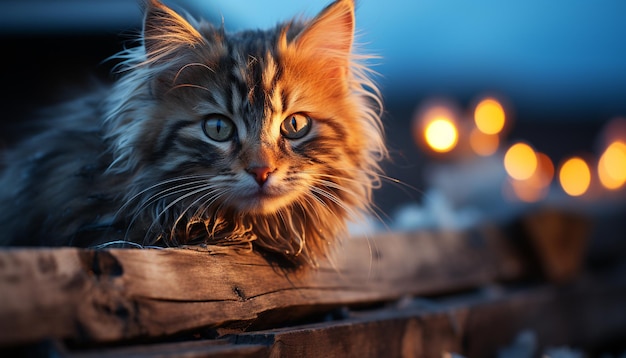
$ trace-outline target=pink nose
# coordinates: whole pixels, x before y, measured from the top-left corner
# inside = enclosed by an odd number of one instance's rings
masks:
[[[266,181],[273,170],[271,168],[263,166],[264,167],[253,167],[246,169],[247,172],[254,177],[254,178],[259,185],[259,186],[263,186]]]

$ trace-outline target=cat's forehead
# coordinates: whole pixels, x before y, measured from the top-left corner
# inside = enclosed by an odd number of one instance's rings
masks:
[[[305,23],[298,21],[289,21],[280,23],[273,28],[262,30],[244,30],[237,32],[225,34],[226,41],[234,50],[257,55],[276,48],[280,40],[281,36],[285,35],[287,41],[291,41],[305,28]]]
[[[278,35],[271,31],[246,31],[233,35],[229,42],[226,60],[221,62],[223,67],[218,70],[222,73],[220,97],[218,101],[221,106],[234,116],[241,116],[252,129],[260,124],[267,125],[277,114],[281,114],[287,108],[288,96],[287,91],[282,79],[283,74],[281,61],[277,48]]]
[[[203,89],[194,90],[204,99],[196,107],[200,115],[216,113],[229,116],[238,128],[239,134],[243,137],[264,133],[272,137],[280,137],[280,126],[287,116],[297,113],[309,113],[320,109],[320,103],[328,101],[318,101],[319,92],[326,92],[323,87],[316,86],[314,81],[320,81],[319,76],[307,77],[306,72],[298,70],[297,66],[310,65],[311,61],[300,61],[295,64],[284,57],[284,41],[292,41],[303,28],[304,24],[292,22],[286,25],[281,25],[269,30],[250,30],[224,35],[220,50],[216,52],[204,52],[205,60],[209,70],[198,65],[193,69],[203,74],[200,86],[210,89],[210,94]],[[190,81],[198,81],[200,78],[191,78]]]
[[[230,51],[235,54],[258,56],[272,49],[277,40],[277,35],[273,31],[265,30],[246,30],[239,32],[226,35],[226,41]]]

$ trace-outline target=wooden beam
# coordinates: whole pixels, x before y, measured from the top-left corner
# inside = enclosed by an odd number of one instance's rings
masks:
[[[326,322],[227,335],[216,339],[205,339],[175,343],[139,344],[123,347],[99,349],[67,349],[62,346],[51,351],[66,357],[101,358],[129,356],[138,357],[283,357],[326,357],[330,356],[377,357],[449,357],[455,354],[470,357],[495,357],[506,348],[513,356],[513,342],[522,333],[532,335],[534,344],[516,348],[529,351],[528,356],[537,356],[548,347],[568,347],[593,355],[608,353],[609,343],[621,341],[626,327],[626,282],[619,272],[615,278],[608,275],[586,277],[566,286],[540,285],[512,288],[500,287],[490,290],[478,290],[471,293],[457,294],[432,300],[408,299],[376,309],[356,311],[348,310],[345,318]]]
[[[376,310],[352,313],[348,319],[282,329],[245,333],[232,336],[231,341],[236,344],[266,344],[270,349],[270,356],[324,357],[329,356],[380,357],[440,357],[445,353],[454,353],[469,357],[483,357],[496,356],[498,350],[511,345],[520,332],[529,332],[536,337],[535,355],[548,346],[567,346],[579,349],[601,349],[602,345],[621,339],[626,328],[626,282],[623,277],[588,277],[566,287],[543,285],[508,290],[504,288],[492,291],[479,291],[473,294],[460,295],[433,301],[406,301],[399,305]]]
[[[439,294],[499,281],[519,278],[527,272],[524,259],[493,226],[466,232],[428,232],[380,235],[375,237],[346,240],[338,249],[332,262],[324,262],[318,269],[292,271],[280,269],[253,252],[239,252],[217,247],[202,249],[116,249],[95,251],[72,248],[50,249],[9,249],[0,251],[0,346],[37,342],[45,338],[66,339],[82,342],[106,342],[167,336],[204,327],[248,327],[263,328],[343,305],[358,305],[393,300],[409,295]]]

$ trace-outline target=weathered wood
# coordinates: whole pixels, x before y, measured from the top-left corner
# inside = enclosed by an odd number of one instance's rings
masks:
[[[345,240],[332,263],[324,263],[317,270],[286,271],[271,265],[255,253],[243,253],[210,247],[206,250],[178,249],[118,249],[95,251],[71,248],[53,249],[11,249],[0,251],[0,346],[33,342],[49,337],[89,342],[106,342],[142,337],[160,337],[205,327],[231,326],[261,328],[277,322],[285,322],[333,307],[393,300],[407,295],[443,293],[500,280],[511,280],[524,275],[526,269],[522,257],[507,244],[496,229],[488,227],[465,233],[452,232],[391,234],[363,239]]]
[[[344,319],[320,323],[230,335],[213,340],[203,340],[181,343],[159,344],[92,350],[60,351],[71,358],[101,358],[127,356],[140,357],[219,357],[242,356],[269,357],[443,357],[454,353],[469,357],[495,357],[499,351],[511,345],[518,334],[529,331],[536,339],[536,347],[525,347],[533,350],[536,357],[545,347],[566,346],[589,352],[602,352],[602,345],[622,338],[626,327],[626,282],[622,276],[616,280],[604,277],[588,277],[566,287],[542,285],[513,289],[501,288],[428,301],[408,299],[386,307],[365,311],[350,311]]]
[[[101,348],[73,350],[62,347],[56,347],[48,350],[46,355],[51,356],[60,356],[70,358],[114,358],[125,357],[142,358],[159,357],[163,358],[167,357],[204,358],[208,357],[215,358],[249,358],[269,357],[270,353],[270,347],[259,344],[248,344],[232,345],[228,340],[192,341],[177,343],[169,343],[145,345],[139,345],[127,347],[115,348]]]
[[[347,320],[260,332],[243,333],[233,337],[233,343],[258,344],[266,343],[270,348],[270,356],[305,357],[351,356],[356,357],[440,357],[445,352],[461,354],[467,357],[493,357],[501,349],[512,343],[516,335],[523,331],[531,331],[537,338],[537,351],[549,346],[564,345],[584,349],[600,348],[596,346],[622,337],[626,328],[626,283],[623,276],[614,281],[596,277],[586,279],[568,287],[558,287],[545,285],[523,289],[484,292],[431,302],[409,301],[399,306],[356,314]]]

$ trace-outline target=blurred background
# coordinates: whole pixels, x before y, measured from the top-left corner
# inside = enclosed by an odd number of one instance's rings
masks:
[[[358,41],[363,52],[381,56],[371,62],[385,100],[385,123],[393,160],[384,165],[389,178],[375,196],[381,218],[390,227],[398,230],[437,226],[464,227],[486,220],[502,220],[538,206],[552,206],[603,217],[611,231],[623,232],[626,167],[626,2],[619,0],[584,1],[580,0],[527,1],[464,0],[359,0],[357,10]],[[110,80],[109,72],[114,63],[102,61],[119,50],[140,29],[141,15],[139,1],[129,0],[36,0],[5,0],[0,3],[0,34],[3,46],[1,144],[5,148],[21,135],[9,125],[30,119],[38,109],[80,93],[92,80]],[[223,22],[229,31],[253,27],[265,28],[296,15],[315,16],[329,1],[249,0],[178,0],[165,3],[216,23]]]

